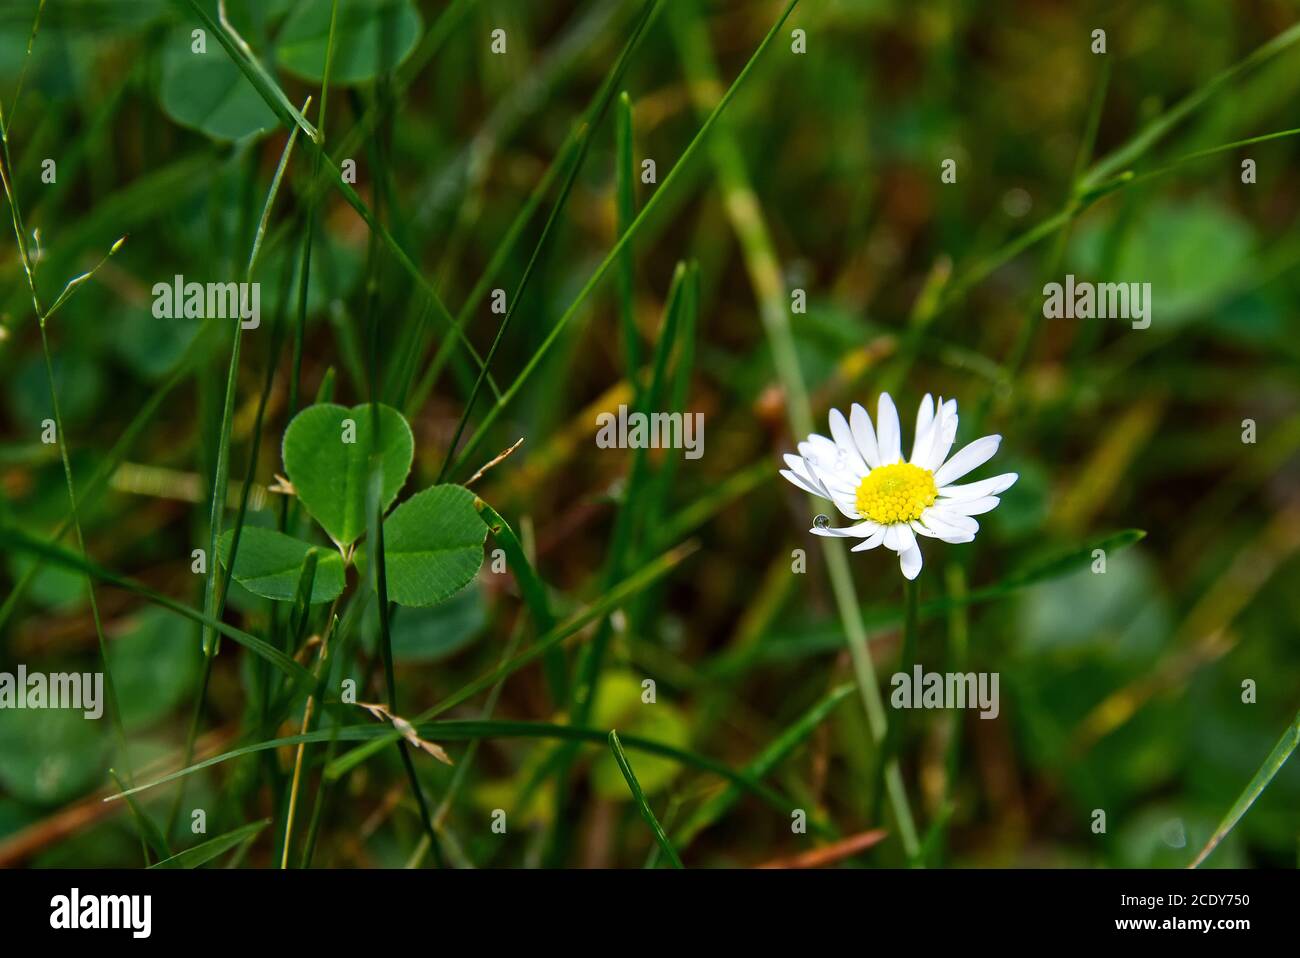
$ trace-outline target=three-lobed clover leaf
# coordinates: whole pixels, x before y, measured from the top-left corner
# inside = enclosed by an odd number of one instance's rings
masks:
[[[363,577],[367,574],[367,550],[350,548],[368,529],[368,509],[375,506],[367,493],[378,471],[380,510],[387,511],[405,482],[413,460],[414,440],[408,424],[398,411],[385,405],[351,407],[325,403],[306,408],[288,424],[282,446],[285,469],[301,504],[337,544],[339,550],[319,549],[310,602],[332,601],[346,588],[346,566],[353,556]],[[426,607],[438,605],[460,592],[474,579],[482,564],[487,527],[475,506],[476,496],[462,485],[444,484],[425,489],[400,505],[383,521],[386,590],[389,600],[405,606]],[[311,544],[271,529],[244,527],[232,573],[236,581],[255,594],[278,601],[294,601]],[[228,567],[233,531],[226,531],[219,541],[219,560]]]

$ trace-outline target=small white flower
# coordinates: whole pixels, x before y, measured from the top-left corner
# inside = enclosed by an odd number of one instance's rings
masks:
[[[848,420],[836,408],[829,411],[830,438],[814,433],[798,445],[799,455],[784,455],[787,468],[780,474],[799,488],[830,501],[855,525],[810,529],[815,535],[862,538],[852,551],[866,551],[882,545],[898,553],[904,577],[915,580],[923,564],[917,534],[956,543],[973,541],[980,524],[972,517],[992,510],[1001,501],[996,497],[1018,479],[1016,472],[954,486],[953,482],[987,462],[997,452],[1002,436],[992,435],[975,440],[949,458],[958,423],[956,400],[934,402],[928,393],[920,404],[910,460],[903,460],[899,417],[889,393],[880,394],[875,429],[864,407],[854,403]]]

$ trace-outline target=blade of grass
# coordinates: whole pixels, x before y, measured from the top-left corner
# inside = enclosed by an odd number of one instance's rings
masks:
[[[470,768],[483,740],[475,739],[470,744],[464,756],[459,759],[450,784],[435,817],[435,823],[443,831],[442,823],[453,806],[457,796],[469,781]],[[490,690],[479,716],[480,720],[491,720],[507,678],[503,676]],[[523,635],[523,619],[518,618],[510,638],[500,658],[501,664],[510,661],[516,653]],[[535,548],[531,524],[525,524],[520,542],[524,559],[535,561]],[[417,865],[424,852],[417,849],[417,854],[407,868]]]
[[[145,867],[150,867],[149,849],[153,850],[159,860],[166,859],[173,854],[165,838],[156,825],[132,797],[127,797],[127,801],[143,846]],[[124,782],[115,769],[111,768],[107,771],[121,792],[130,786]]]
[[[652,831],[656,841],[674,868],[680,869],[684,867],[678,855],[648,803],[646,797],[625,753],[616,730],[611,730],[608,735],[609,746],[643,818]]]
[[[1110,77],[1110,62],[1107,58],[1103,63],[1101,74],[1094,87],[1092,99],[1087,115],[1064,208],[1067,218],[1056,234],[1054,243],[1043,268],[1043,275],[1050,278],[1059,275],[1073,226],[1084,206],[1079,197],[1081,181],[1085,168],[1093,154]],[[1026,308],[1022,313],[1017,335],[1003,366],[1008,381],[1012,382],[1017,378],[1024,363],[1030,352],[1040,326],[1041,317],[1034,308]],[[978,435],[997,392],[997,387],[990,383],[974,415],[974,433]]]
[[[332,655],[335,663],[345,663],[350,662],[355,642],[360,638],[358,625],[368,605],[369,592],[361,591],[353,596],[347,607],[341,622],[334,622],[332,617],[328,627],[333,629],[337,651]],[[319,777],[302,857],[301,868],[306,869],[311,867],[320,827],[323,822],[326,802],[336,784],[323,776]],[[328,764],[335,756],[338,744],[337,730],[340,726],[336,723],[330,727],[334,734],[329,739],[324,763]],[[325,686],[317,686],[317,699],[323,703]],[[321,672],[323,679],[329,680],[330,669]]]
[[[1298,713],[1246,787],[1233,804],[1207,843],[1188,867],[1198,868],[1236,825],[1268,786],[1300,743],[1300,713]]]
[[[429,200],[420,204],[415,218],[425,221],[428,207],[440,205],[441,199],[455,191],[472,193],[482,188],[482,171],[488,168],[487,158],[493,153],[510,128],[534,109],[532,105],[550,85],[550,74],[592,47],[593,39],[610,18],[617,4],[605,4],[584,12],[582,18],[555,46],[527,82],[518,85],[517,92],[498,105],[471,142],[450,163],[437,170],[434,182],[427,191]],[[576,125],[571,127],[556,155],[519,210],[479,278],[456,314],[454,329],[457,337],[482,303],[496,278],[509,260],[523,232],[563,171],[567,169],[579,146],[584,127]],[[414,416],[427,400],[452,352],[457,340],[449,336],[443,340],[406,402],[407,417]],[[451,253],[445,253],[438,272],[445,277],[454,260]],[[474,182],[465,190],[466,171],[472,167]],[[501,393],[490,375],[488,382],[498,400]],[[465,219],[466,210],[462,208],[458,228]]]
[[[263,819],[218,836],[157,863],[151,867],[157,869],[193,869],[213,860],[232,848],[251,840],[270,823],[270,819]]]
[[[880,746],[876,759],[871,804],[872,818],[878,817],[882,804],[887,769],[897,761],[902,739],[903,711],[896,709],[888,724],[885,737]],[[898,672],[911,675],[912,666],[915,661],[918,642],[918,586],[915,580],[904,580],[904,617]]]
[[[665,456],[647,480],[634,525],[633,542],[629,561],[635,563],[653,552],[654,544],[647,540],[664,527],[663,519],[681,460],[675,456]],[[699,261],[692,261],[687,281],[688,308],[683,310],[670,391],[666,408],[688,414],[687,406],[695,354],[696,336],[701,300]],[[626,612],[632,634],[643,634],[648,613],[657,601],[656,592],[662,590],[662,586],[635,597]]]
[[[201,632],[201,642],[204,659],[199,691],[195,699],[186,739],[185,764],[192,756],[214,659],[219,650],[218,634],[212,627],[223,615],[229,584],[235,567],[246,511],[250,482],[246,482],[231,540],[226,576],[223,581],[217,552],[228,498],[231,439],[244,323],[242,317],[236,320],[227,373],[222,415],[219,431],[209,513],[209,547],[207,552],[209,567],[204,594],[205,622]],[[292,127],[283,149],[267,195],[251,246],[245,273],[246,282],[252,285],[267,224],[297,138],[298,128]],[[177,791],[168,821],[169,834],[174,825],[184,793],[183,787]],[[311,103],[308,96],[304,109]],[[271,359],[271,371],[276,360]]]
[[[465,755],[457,760],[451,780],[433,817],[435,829],[445,838],[448,834],[445,821],[459,794],[469,780],[469,770],[481,744],[482,739],[474,739],[466,750]],[[517,617],[499,661],[503,664],[515,656],[524,633],[524,617]],[[479,715],[479,720],[490,720],[506,682],[504,677],[490,689]],[[421,842],[403,867],[410,869],[419,867],[431,846],[426,837]]]
[[[616,115],[616,168],[617,228],[619,235],[625,234],[635,218],[635,187],[636,175],[633,151],[633,117],[631,101],[626,90],[619,97]],[[619,299],[619,312],[623,334],[626,375],[633,388],[634,408],[639,408],[640,385],[636,376],[641,367],[639,334],[636,327],[634,290],[635,262],[633,247],[629,242],[620,257],[618,277]]]
[[[942,785],[938,807],[948,811],[932,821],[930,850],[927,854],[927,862],[931,855],[936,856],[934,864],[941,864],[945,846],[948,822],[956,809],[953,791],[959,769],[962,742],[961,729],[961,713],[954,711],[947,717],[947,746],[943,759]],[[964,674],[966,670],[967,651],[969,642],[969,619],[967,605],[956,604],[948,611],[946,627],[947,649],[947,669],[950,674]],[[965,597],[967,589],[965,568],[958,563],[952,561],[945,570],[946,595],[959,602]]]
[[[316,666],[317,687],[306,701],[300,731],[302,735],[310,732],[316,700],[323,696],[322,680],[328,675],[329,661],[329,642],[338,622],[336,611],[341,596],[335,599],[326,620],[326,625]],[[305,755],[305,743],[301,743],[296,751],[282,844],[281,869],[287,869],[289,858],[295,813]],[[305,581],[305,592],[300,585],[300,594],[304,599],[304,616],[308,607],[306,600],[310,595],[311,581]],[[306,579],[307,573],[306,567],[302,576]]]
[[[39,0],[37,9],[29,35],[25,53],[13,97],[11,111],[8,124],[0,120],[0,137],[7,141],[8,137],[9,127],[17,110],[27,75],[32,52],[39,27],[46,0]]]
[[[477,496],[473,504],[504,553],[508,564],[514,571],[517,584],[533,619],[538,636],[543,636],[555,627],[555,618],[550,606],[546,586],[528,559],[522,544],[509,525],[493,508]],[[566,664],[562,650],[558,646],[548,651],[543,658],[543,665],[552,701],[557,705],[567,699]]]
[[[374,560],[370,566],[371,585],[376,594],[379,619],[379,649],[383,667],[388,708],[392,715],[400,714],[392,648],[390,621],[393,611],[388,598],[386,555],[383,520],[383,463],[379,454],[372,454],[369,466],[369,486],[366,507],[368,541],[374,544]],[[382,261],[378,234],[372,230],[370,236],[367,275],[366,326],[369,330],[368,361],[368,387],[375,448],[380,448],[381,423],[379,409],[382,391],[379,303]],[[374,222],[383,225],[387,193],[382,187],[389,179],[389,149],[392,132],[392,106],[389,74],[384,74],[375,84],[375,97],[380,105],[379,130],[370,143],[372,162],[379,187],[375,191]],[[405,738],[400,738],[396,745],[419,816],[437,866],[443,866],[443,855],[432,822],[431,812]],[[382,48],[387,41],[386,33],[377,38]]]
[[[219,587],[220,563],[216,560],[218,540],[221,534],[228,493],[230,447],[239,362],[244,324],[240,321],[235,323],[233,342],[227,372],[225,395],[217,449],[217,456],[209,515],[209,572],[206,585],[204,605],[208,619],[218,619],[224,606],[224,591]],[[288,137],[271,184],[250,252],[246,272],[246,280],[250,283],[255,272],[266,224],[275,201],[283,175],[297,137],[295,128]],[[210,660],[217,650],[215,636],[210,627],[205,627],[202,639],[206,670],[210,667]],[[229,558],[229,568],[234,568],[241,526],[234,529]]]
[[[986,277],[1020,253],[1068,224],[1082,211],[1113,190],[1125,187],[1134,181],[1132,170],[1122,170],[1137,161],[1170,133],[1175,126],[1192,114],[1244,73],[1279,54],[1300,40],[1300,22],[1265,43],[1239,62],[1221,71],[1174,106],[1157,117],[1122,145],[1096,162],[1076,180],[1075,198],[1078,206],[1072,211],[1075,201],[967,269],[951,287],[943,302],[945,310]],[[1229,144],[1198,153],[1207,155],[1233,147]],[[1256,141],[1272,138],[1272,133]]]
[[[508,563],[514,571],[519,588],[539,633],[545,633],[554,627],[555,619],[551,610],[546,587],[527,558],[522,544],[509,525],[489,504],[479,497],[475,497],[474,506],[503,550]]]

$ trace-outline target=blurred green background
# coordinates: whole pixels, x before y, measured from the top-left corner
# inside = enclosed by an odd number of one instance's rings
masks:
[[[1021,473],[972,546],[928,544],[921,602],[993,587],[989,600],[922,616],[921,662],[1001,673],[1001,714],[909,712],[900,745],[903,779],[931,866],[1180,866],[1192,860],[1300,707],[1300,397],[1297,393],[1298,140],[1289,135],[1192,158],[1196,152],[1296,127],[1300,69],[1296,2],[1004,3],[802,0],[635,237],[631,292],[609,276],[586,301],[491,428],[459,481],[522,436],[525,444],[473,487],[528,540],[561,614],[598,598],[632,454],[596,448],[594,415],[631,395],[619,311],[629,301],[643,361],[650,362],[676,263],[698,262],[700,291],[683,406],[706,415],[704,457],[649,456],[663,497],[633,555],[640,564],[689,536],[700,548],[617,617],[591,725],[647,735],[742,769],[829,690],[854,679],[845,631],[807,502],[777,476],[798,398],[779,367],[787,330],[818,432],[829,409],[893,392],[909,443],[914,406],[926,392],[958,398],[961,444],[990,431],[1005,437],[991,470]],[[189,553],[205,541],[231,332],[152,316],[154,282],[240,280],[287,131],[213,37],[194,55],[189,4],[147,0],[49,0],[28,61],[35,1],[0,8],[0,98],[8,127],[7,171],[29,235],[39,229],[37,287],[45,304],[126,234],[126,244],[47,324],[71,468],[80,490],[158,388],[184,369],[80,517],[92,561],[198,608],[203,592]],[[345,1],[325,124],[325,152],[357,163],[356,189],[454,315],[465,304],[618,56],[642,8],[632,0]],[[275,315],[295,319],[304,213],[318,195],[301,371],[307,401],[333,368],[337,402],[365,402],[377,356],[377,393],[407,410],[417,442],[409,493],[434,482],[478,371],[466,350],[451,347],[445,375],[418,388],[447,337],[420,288],[336,190],[311,191],[312,154],[300,144],[287,169],[260,260],[263,324],[244,335],[232,439],[232,481],[245,475],[267,363],[275,358],[248,523],[273,526],[292,357],[272,352]],[[125,590],[95,586],[131,754],[119,756],[110,724],[65,712],[0,710],[0,865],[140,865],[140,839],[107,771],[127,764],[144,780],[179,764],[203,669],[196,625]],[[654,843],[606,749],[583,749],[559,807],[553,780],[519,801],[551,746],[535,739],[442,743],[466,770],[440,823],[456,864],[641,866]],[[649,25],[619,85],[631,99],[633,160],[655,160],[656,183],[634,182],[636,209],[648,203],[786,5],[775,0],[668,0]],[[40,338],[16,245],[9,231],[0,256],[0,520],[48,540],[69,513],[58,448],[39,441],[51,404]],[[602,122],[491,367],[503,390],[531,360],[618,237],[615,109]],[[392,636],[401,701],[419,712],[494,667],[525,618],[514,579],[485,568],[473,586],[442,607],[397,612]],[[871,850],[832,857],[841,864],[903,865],[895,822],[872,811],[875,747],[856,691],[799,741],[763,780],[845,838],[881,825],[891,833]],[[14,550],[0,559],[0,670],[97,670],[100,656],[83,577],[47,564],[15,595],[33,559]],[[324,805],[314,865],[401,866],[422,834],[399,760],[390,750],[345,777]],[[329,2],[229,0],[230,19],[294,104],[318,97]],[[209,837],[266,816],[276,823],[234,860],[272,865],[292,753],[284,748],[191,775],[184,805],[207,810]],[[682,850],[687,866],[746,866],[787,859],[833,839],[791,833],[789,816],[745,795]],[[1286,765],[1209,861],[1216,866],[1294,866],[1300,853],[1300,766]],[[246,651],[225,642],[202,701],[198,755],[214,755],[257,731],[256,671]],[[1153,324],[1042,318],[1042,285],[1065,277],[1153,284]],[[902,578],[882,551],[848,557],[882,686],[897,665]],[[669,833],[721,788],[718,777],[640,754],[632,762]],[[564,721],[536,665],[504,683],[497,718]],[[559,190],[556,182],[500,261],[493,285],[515,290]],[[373,605],[348,663],[368,702],[383,697]],[[234,586],[226,620],[264,635],[272,604]],[[1159,132],[1104,176],[1105,196],[1078,188],[1091,168],[1147,128]],[[481,356],[501,323],[479,291],[465,329]],[[1090,544],[1123,528],[1147,532],[1093,573]],[[1086,557],[1040,582],[1013,588],[1016,572],[1063,553]],[[436,805],[457,772],[416,755],[418,774]],[[173,784],[142,793],[139,805],[161,825],[176,793]],[[560,857],[548,850],[558,806],[573,834]],[[1280,36],[1248,69],[1214,78]],[[171,837],[177,850],[195,843],[183,817]],[[496,807],[512,815],[506,836],[489,828]],[[444,717],[479,716],[482,695]],[[486,390],[470,416],[471,432],[492,402]],[[658,683],[654,707],[641,704],[643,679]],[[506,54],[491,53],[492,30],[506,30]],[[790,310],[792,289],[806,290],[807,312]],[[956,183],[941,182],[943,160],[956,160]],[[295,733],[300,711],[271,732]]]

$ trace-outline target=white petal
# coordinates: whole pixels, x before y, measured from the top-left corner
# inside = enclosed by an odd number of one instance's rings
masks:
[[[922,555],[919,547],[914,541],[912,547],[900,554],[900,565],[903,575],[909,580],[914,580],[920,573],[922,566]]]
[[[909,524],[913,531],[919,534],[935,538],[940,538],[939,534],[926,526],[921,522],[917,520],[912,520]]]
[[[807,440],[798,444],[798,450],[808,465],[810,474],[814,476],[832,492],[854,493],[863,473],[859,468],[850,465],[849,452],[842,449],[829,438],[812,433]]]
[[[961,542],[970,541],[974,537],[969,531],[957,527],[946,521],[943,515],[932,509],[927,509],[921,517],[921,521],[932,533],[935,537],[947,542]]]
[[[941,402],[936,411],[935,419],[930,432],[930,442],[928,447],[923,453],[919,462],[914,460],[918,466],[934,471],[943,463],[955,439],[958,423],[956,400]]]
[[[849,424],[841,412],[837,409],[831,408],[829,415],[829,423],[833,439],[836,444],[846,455],[848,466],[862,474],[867,472],[868,468],[854,439]]]
[[[838,473],[822,473],[818,477],[824,487],[828,490],[832,497],[853,501],[856,501],[856,490],[859,484],[857,480]]]
[[[834,470],[839,460],[839,449],[832,440],[819,434],[813,433],[804,442],[798,443],[797,447],[800,454],[814,466],[820,469]]]
[[[974,516],[989,512],[999,504],[1000,499],[992,496],[987,496],[976,499],[964,500],[944,500],[944,513],[968,516]]]
[[[851,488],[855,488],[849,482],[842,480],[839,474],[832,469],[821,469],[805,458],[803,462],[803,469],[801,474],[819,488],[824,498],[832,498],[837,491],[846,492]]]
[[[790,480],[796,484],[824,498],[829,498],[828,492],[821,481],[803,458],[796,455],[786,454],[782,457],[788,467],[788,471],[794,475],[798,481]]]
[[[836,492],[832,493],[831,500],[836,506],[839,511],[847,518],[855,521],[861,518],[856,508],[856,498],[851,494],[847,495]]]
[[[1014,484],[1018,478],[1018,473],[1008,473],[968,484],[943,486],[938,489],[938,496],[959,500],[980,498],[986,496],[998,495]]]
[[[829,499],[830,497],[826,492],[815,487],[808,481],[792,470],[780,470],[780,475],[802,490],[824,499]]]
[[[930,436],[930,431],[935,415],[935,408],[931,394],[927,393],[919,405],[914,436],[914,443],[910,461],[915,463],[923,450],[927,450],[931,441]]]
[[[883,540],[883,544],[886,548],[897,551],[897,533],[895,525],[891,524],[885,527]]]
[[[976,440],[963,448],[935,472],[934,479],[936,486],[945,486],[988,461],[997,451],[1001,441],[1001,435],[990,435]]]
[[[905,552],[916,547],[916,537],[909,524],[900,523],[890,527],[896,529],[897,552]]]
[[[881,525],[871,520],[867,520],[848,527],[832,527],[820,528],[815,526],[809,530],[814,534],[826,537],[854,537],[865,538],[884,528]]]
[[[978,531],[979,527],[978,521],[971,517],[957,513],[941,504],[938,504],[925,511],[932,516],[936,516],[943,522],[962,531],[972,535]]]
[[[889,394],[882,392],[879,398],[876,423],[877,429],[877,441],[881,464],[887,465],[901,461],[901,429],[896,408]]]
[[[955,543],[972,541],[979,527],[977,521],[965,516],[955,515],[931,506],[922,513],[921,521],[936,534],[938,538]]]
[[[856,552],[867,551],[875,548],[881,545],[885,536],[886,528],[882,526],[878,531],[869,536],[856,546],[852,547],[851,551]]]
[[[800,442],[800,454],[803,459],[803,476],[812,480],[826,491],[826,498],[830,498],[839,486],[840,491],[848,491],[852,478],[846,477],[832,457],[827,455],[826,447],[813,442]],[[833,443],[827,439],[833,449]]]
[[[851,406],[850,420],[852,433],[862,457],[870,468],[874,468],[880,464],[880,460],[876,435],[869,416],[863,406],[856,403]]]

